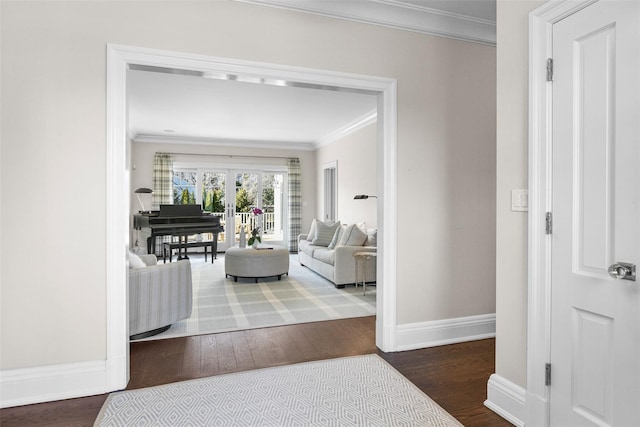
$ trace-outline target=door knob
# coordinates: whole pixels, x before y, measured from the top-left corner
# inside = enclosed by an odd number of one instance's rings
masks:
[[[620,279],[627,280],[636,281],[636,265],[634,264],[618,262],[613,264],[609,267],[608,272],[611,277],[615,279]]]

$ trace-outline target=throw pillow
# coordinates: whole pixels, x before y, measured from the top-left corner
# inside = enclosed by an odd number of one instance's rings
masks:
[[[367,239],[365,243],[365,246],[377,246],[377,229],[373,228],[375,229],[367,229]]]
[[[316,235],[316,221],[319,221],[315,219],[314,219],[311,224],[310,230],[307,236],[307,240],[312,242]]]
[[[345,246],[362,246],[365,242],[367,238],[367,234],[360,229],[356,224],[350,224],[344,231],[341,239],[339,244]]]
[[[337,228],[336,232],[335,232],[332,240],[328,247],[328,249],[333,249],[337,246],[346,227],[346,225],[341,225],[341,226]]]
[[[318,223],[322,223],[328,226],[334,225],[336,223],[333,221],[329,221],[323,222],[322,220],[318,219],[314,219],[312,222],[310,230],[307,236],[307,240],[312,242],[317,236],[317,225]]]
[[[134,269],[143,268],[147,266],[144,262],[139,256],[134,253],[130,252],[129,255],[129,268]]]
[[[328,225],[320,221],[316,221],[316,237],[312,240],[312,244],[318,246],[328,246],[331,242],[337,229],[341,226],[339,221],[332,225]]]

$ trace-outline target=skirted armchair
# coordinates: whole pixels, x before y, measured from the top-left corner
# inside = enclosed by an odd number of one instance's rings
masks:
[[[166,331],[173,323],[190,317],[192,312],[192,278],[190,261],[187,259],[172,263],[158,265],[156,255],[140,255],[130,254],[129,261],[129,334],[131,340],[140,339]]]

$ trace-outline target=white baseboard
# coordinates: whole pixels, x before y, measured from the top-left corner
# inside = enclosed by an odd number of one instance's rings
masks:
[[[106,393],[106,380],[107,376],[106,363],[102,361],[94,361],[9,370],[0,371],[0,408],[17,406],[101,394]]]
[[[396,329],[396,351],[404,351],[450,344],[496,337],[495,336],[496,326],[495,314],[488,314],[474,316],[408,324],[402,325],[398,325]]]
[[[484,403],[485,406],[516,426],[521,427],[525,427],[526,411],[526,390],[515,384],[496,374],[492,374],[488,382],[487,389],[487,399]]]

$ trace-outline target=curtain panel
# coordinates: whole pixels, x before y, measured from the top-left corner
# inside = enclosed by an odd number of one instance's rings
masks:
[[[155,153],[154,159],[153,176],[153,209],[157,210],[161,204],[173,204],[173,193],[172,189],[173,173],[173,158],[171,154],[167,153]]]
[[[300,234],[301,226],[302,207],[301,188],[301,175],[300,162],[299,158],[288,158],[288,189],[289,203],[288,207],[289,229],[289,241],[288,248],[290,252],[298,252],[298,235]]]
[[[168,153],[155,153],[154,157],[153,178],[153,209],[158,210],[161,204],[173,204],[173,156]],[[155,251],[155,255],[160,256],[162,253],[163,242],[171,242],[171,236],[159,236],[156,240]]]

